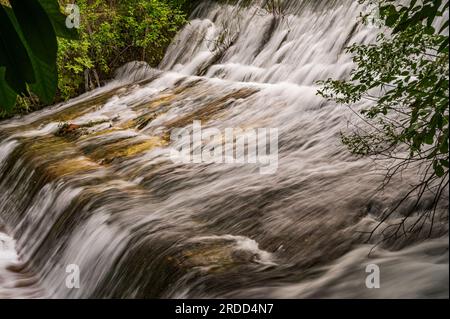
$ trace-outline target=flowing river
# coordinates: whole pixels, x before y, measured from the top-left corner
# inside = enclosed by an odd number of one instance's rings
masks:
[[[340,132],[349,128],[358,118],[350,109],[326,101],[317,95],[317,80],[346,77],[354,65],[343,48],[352,43],[369,43],[374,40],[377,30],[359,25],[356,20],[363,9],[356,1],[285,0],[280,8],[269,11],[257,5],[243,6],[204,1],[193,12],[190,23],[177,35],[158,69],[151,69],[143,63],[131,63],[118,70],[115,80],[103,87],[72,100],[23,117],[0,122],[0,298],[389,298],[449,298],[448,225],[448,196],[438,206],[431,236],[423,234],[384,242],[369,253],[382,236],[378,231],[368,243],[364,234],[378,224],[382,213],[398,201],[417,177],[417,172],[409,171],[378,192],[384,173],[379,164],[367,158],[355,158],[340,141]],[[173,161],[172,151],[178,142],[170,138],[175,129],[191,130],[199,120],[203,130],[237,128],[244,130],[277,128],[277,134],[269,135],[266,143],[277,146],[277,156],[253,163],[224,163]],[[367,289],[367,264],[378,264],[381,276],[380,289]],[[407,202],[386,225],[410,213],[412,223],[426,207],[431,195],[413,212]],[[67,286],[68,269],[79,269],[79,288]],[[261,168],[270,164],[273,170],[265,174]],[[218,145],[223,141],[215,139],[209,145]]]

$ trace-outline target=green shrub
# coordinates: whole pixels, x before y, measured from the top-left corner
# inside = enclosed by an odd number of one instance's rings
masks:
[[[186,13],[180,9],[183,2],[179,1],[147,0],[123,0],[119,1],[85,0],[78,0],[77,4],[80,8],[81,17],[80,40],[74,41],[63,39],[59,40],[58,64],[59,80],[59,95],[61,99],[68,99],[97,86],[110,79],[113,71],[124,63],[135,60],[145,61],[153,66],[157,66],[161,60],[167,47],[178,30],[186,21]]]

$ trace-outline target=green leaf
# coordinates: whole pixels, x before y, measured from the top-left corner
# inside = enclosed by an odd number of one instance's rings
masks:
[[[385,22],[388,27],[392,27],[397,23],[399,16],[399,15],[396,11],[395,13],[389,14],[385,21]]]
[[[35,0],[9,0],[23,35],[29,47],[36,57],[49,64],[56,60],[57,50],[57,44],[56,35],[51,22],[45,11],[39,3]]]
[[[444,139],[444,140],[440,146],[439,151],[443,154],[448,153],[449,151],[448,136]]]
[[[426,34],[433,35],[435,33],[435,29],[431,26],[426,26],[424,30]]]
[[[15,104],[17,97],[17,93],[12,90],[7,83],[5,79],[5,71],[6,71],[5,67],[0,67],[0,108],[2,108],[8,111],[12,109]]]
[[[35,81],[34,71],[28,54],[26,49],[20,38],[18,33],[11,20],[10,20],[6,11],[6,7],[0,5],[0,66],[6,67],[4,78],[8,85],[12,89],[17,93],[26,93],[26,82],[30,83]]]
[[[58,74],[57,70],[56,61],[52,64],[45,63],[38,59],[33,56],[32,59],[33,67],[35,71],[37,82],[30,85],[31,91],[35,93],[39,97],[41,101],[47,104],[53,103],[57,88],[58,78]]]
[[[68,39],[74,40],[79,39],[79,34],[75,28],[67,28],[66,23],[66,16],[61,12],[60,7],[57,0],[37,0],[46,12],[51,21],[52,25],[57,36]]]
[[[435,165],[434,169],[436,174],[438,177],[442,177],[445,173],[445,172],[442,166],[438,164],[436,165]]]
[[[431,145],[433,144],[434,140],[434,133],[430,133],[426,135],[424,141],[426,144]]]
[[[19,31],[18,33],[24,44],[30,58],[36,79],[35,83],[29,84],[30,89],[39,97],[42,102],[49,104],[53,102],[56,93],[57,87],[57,72],[56,59],[49,63],[45,62],[38,58],[35,54],[31,49],[26,41],[23,33]],[[19,25],[11,9],[7,10],[7,11],[14,26],[18,29]]]

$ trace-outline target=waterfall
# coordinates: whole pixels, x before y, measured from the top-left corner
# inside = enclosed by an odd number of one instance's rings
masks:
[[[143,63],[131,63],[118,70],[116,78],[105,86],[64,103],[22,117],[0,122],[0,297],[107,298],[194,298],[263,297],[286,298],[317,297],[448,297],[448,199],[439,205],[431,238],[415,237],[384,243],[368,255],[381,236],[380,232],[367,244],[363,235],[379,223],[380,215],[404,195],[409,184],[417,178],[417,172],[408,171],[382,192],[376,191],[383,180],[382,165],[367,158],[355,158],[340,141],[340,134],[359,119],[350,109],[328,102],[317,96],[317,80],[347,77],[353,66],[351,57],[344,52],[347,44],[374,42],[377,30],[357,24],[359,14],[364,9],[357,1],[345,0],[325,1],[287,0],[271,11],[262,1],[233,3],[202,1],[192,13],[191,21],[174,39],[158,69],[151,69]],[[176,143],[170,136],[176,128],[193,133],[195,121],[200,121],[203,130],[214,129],[223,132],[228,128],[254,129],[273,128],[279,133],[269,136],[266,144],[277,145],[276,171],[261,175],[261,163],[223,163],[174,161],[171,155]],[[379,264],[385,289],[366,289],[366,264]],[[431,199],[426,197],[414,213],[407,202],[389,224],[410,213],[412,223]],[[67,287],[69,265],[77,265],[80,275],[79,288]],[[208,145],[216,146],[223,141],[212,140]],[[362,101],[354,109],[364,106]]]

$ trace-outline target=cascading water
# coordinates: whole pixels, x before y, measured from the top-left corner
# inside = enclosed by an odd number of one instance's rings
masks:
[[[124,66],[110,84],[71,101],[24,117],[0,122],[0,216],[5,232],[16,240],[17,257],[12,239],[0,232],[0,297],[117,297],[126,298],[159,297],[273,297],[277,298],[326,297],[448,297],[448,199],[439,205],[431,239],[413,238],[385,243],[368,256],[370,250],[380,237],[377,233],[371,243],[365,244],[361,232],[371,230],[378,222],[380,214],[404,195],[409,182],[417,178],[414,172],[406,172],[401,180],[396,180],[382,193],[376,191],[384,175],[371,160],[354,158],[339,141],[339,132],[346,129],[348,120],[357,121],[349,110],[325,101],[316,95],[316,80],[345,77],[352,68],[351,58],[343,52],[349,43],[374,41],[375,31],[356,24],[361,7],[353,0],[328,1],[286,0],[278,10],[268,11],[255,4],[251,6],[229,5],[206,1],[199,4],[190,23],[175,38],[158,70],[150,69],[139,63]],[[170,156],[173,143],[169,137],[174,128],[191,128],[194,121],[201,121],[203,128],[278,128],[278,166],[274,174],[260,174],[259,164],[175,163]],[[382,272],[381,289],[367,289],[365,266],[371,263],[378,264]],[[80,288],[71,290],[66,285],[67,265],[78,265],[80,272]],[[399,210],[397,218],[410,211],[406,205]]]

